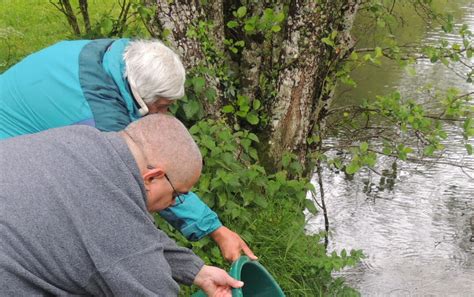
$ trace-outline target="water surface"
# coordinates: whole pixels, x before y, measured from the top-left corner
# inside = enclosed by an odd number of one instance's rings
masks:
[[[349,285],[359,290],[363,296],[474,296],[474,243],[470,241],[474,227],[469,223],[472,217],[474,221],[474,156],[467,156],[461,140],[455,133],[459,128],[452,125],[446,127],[450,134],[446,142],[445,161],[471,168],[463,168],[442,164],[410,164],[398,161],[396,165],[397,177],[382,177],[370,171],[363,171],[352,180],[347,180],[343,174],[326,171],[324,175],[327,204],[331,226],[329,250],[362,249],[367,257],[356,267],[347,269],[337,274],[345,278]],[[419,90],[430,84],[442,90],[453,86],[465,93],[474,91],[474,86],[465,82],[441,64],[432,65],[429,61],[421,60],[415,66],[417,75],[411,76],[394,65],[386,64],[381,68],[366,68],[355,74],[361,88],[352,92],[338,92],[348,100],[356,101],[374,94],[385,94],[394,89],[401,90],[402,96],[415,98],[419,103],[427,100],[427,94]],[[462,18],[459,23],[467,23],[474,32],[474,1],[459,1],[458,11]],[[451,42],[460,42],[456,35],[443,35],[439,30],[430,30],[421,35],[423,43],[437,42],[441,37]],[[310,219],[307,229],[312,233],[321,230],[324,223],[321,214]],[[386,159],[382,161],[382,167],[391,168],[392,160]],[[338,139],[328,140],[337,143]]]

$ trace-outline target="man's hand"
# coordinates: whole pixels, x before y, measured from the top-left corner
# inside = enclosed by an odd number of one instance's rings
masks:
[[[217,243],[220,249],[223,256],[227,261],[232,262],[236,260],[240,257],[242,251],[246,255],[252,260],[256,260],[258,259],[238,234],[232,231],[225,226],[220,227],[210,234],[211,238]]]
[[[194,280],[194,284],[198,286],[210,297],[231,297],[232,293],[231,288],[238,288],[242,287],[244,283],[233,278],[225,271],[219,268],[211,266],[204,265],[202,269],[199,271]]]

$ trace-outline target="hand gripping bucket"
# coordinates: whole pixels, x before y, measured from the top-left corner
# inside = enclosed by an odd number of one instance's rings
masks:
[[[246,256],[242,256],[232,264],[229,274],[236,279],[244,282],[244,288],[232,289],[232,297],[283,297],[285,296],[278,284],[266,269],[256,261],[252,261]],[[192,295],[192,297],[203,297],[207,295],[203,292],[199,291]]]

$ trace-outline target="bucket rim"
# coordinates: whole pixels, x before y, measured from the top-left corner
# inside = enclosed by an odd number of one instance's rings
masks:
[[[257,268],[261,272],[268,278],[278,292],[280,296],[285,296],[279,285],[270,273],[266,270],[264,266],[260,264],[257,260],[250,260],[250,258],[246,256],[240,256],[231,266],[229,273],[230,276],[240,281],[241,279],[241,274],[242,268],[246,265],[251,265]],[[243,297],[243,292],[241,288],[232,289],[232,297]]]

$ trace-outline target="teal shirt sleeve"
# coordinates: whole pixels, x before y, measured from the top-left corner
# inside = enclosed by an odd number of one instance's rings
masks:
[[[196,241],[218,229],[222,224],[218,218],[217,214],[210,209],[205,203],[203,203],[195,193],[190,192],[186,195],[183,195],[184,201],[183,203],[166,209],[158,213],[164,218],[164,219],[183,234],[189,241]]]

